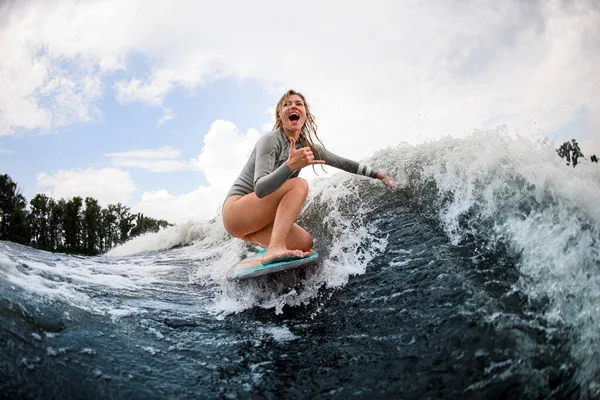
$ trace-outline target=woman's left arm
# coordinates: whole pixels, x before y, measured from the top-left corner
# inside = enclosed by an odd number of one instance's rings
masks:
[[[380,179],[388,187],[395,191],[397,187],[396,180],[385,172],[375,170],[366,165],[337,155],[325,149],[321,146],[317,146],[317,151],[314,153],[315,159],[321,159],[326,161],[326,165],[330,165],[336,168],[355,174],[367,176],[376,179]]]

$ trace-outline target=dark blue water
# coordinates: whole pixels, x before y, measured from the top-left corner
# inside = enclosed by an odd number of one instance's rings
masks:
[[[234,285],[224,279],[228,267],[259,249],[227,237],[218,220],[186,224],[128,244],[104,257],[88,258],[51,254],[0,241],[0,391],[6,398],[318,398],[528,398],[598,398],[600,309],[597,273],[600,266],[597,247],[599,212],[592,198],[600,192],[598,171],[591,168],[565,169],[550,147],[489,133],[458,140],[449,139],[417,147],[404,146],[383,150],[368,162],[395,172],[408,188],[390,193],[375,182],[342,174],[315,181],[299,222],[315,235],[316,249],[322,254],[323,266]],[[537,154],[534,159],[521,157],[524,152]]]

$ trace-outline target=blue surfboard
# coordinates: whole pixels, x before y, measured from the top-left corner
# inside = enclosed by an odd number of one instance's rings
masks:
[[[318,252],[314,252],[307,257],[299,259],[278,262],[262,265],[259,260],[261,256],[266,252],[263,250],[255,255],[246,259],[234,266],[228,271],[227,278],[230,280],[244,280],[258,277],[274,273],[298,268],[316,264],[319,256]]]

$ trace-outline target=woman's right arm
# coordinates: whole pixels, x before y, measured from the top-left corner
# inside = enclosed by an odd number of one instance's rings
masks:
[[[294,139],[290,137],[288,160],[275,170],[275,162],[279,154],[284,151],[287,146],[276,137],[270,137],[259,141],[257,148],[254,181],[254,186],[257,197],[261,198],[270,194],[276,190],[297,171],[309,165],[321,164],[325,164],[325,160],[315,159],[312,151],[308,147],[296,149],[296,144]]]
[[[281,143],[277,141],[275,137],[263,137],[258,142],[256,146],[256,156],[254,176],[254,191],[258,198],[262,198],[276,191],[294,172],[284,163],[275,170],[275,164],[278,154],[284,150],[281,147]]]
[[[324,149],[321,145],[317,145],[319,157],[327,162],[327,164],[339,169],[355,174],[360,175],[368,176],[372,178],[381,180],[386,186],[392,190],[397,190],[397,184],[395,178],[382,171],[378,171],[364,164],[342,157]]]

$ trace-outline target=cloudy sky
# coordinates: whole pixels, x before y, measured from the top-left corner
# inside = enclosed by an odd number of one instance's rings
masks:
[[[322,141],[336,153],[359,160],[386,146],[407,142],[416,144],[445,135],[462,136],[477,130],[506,125],[510,133],[562,141],[576,136],[585,150],[600,153],[600,3],[594,0],[543,1],[447,0],[416,1],[406,0],[307,0],[298,2],[227,0],[88,0],[0,1],[0,173],[7,173],[18,183],[27,200],[42,192],[54,197],[93,196],[104,205],[120,202],[145,215],[177,222],[213,217],[258,137],[272,127],[274,105],[285,90],[293,88],[306,94],[316,116]]]

